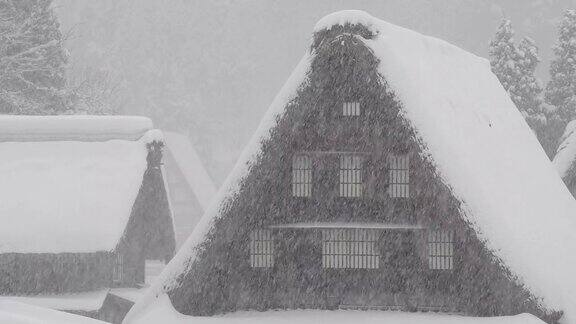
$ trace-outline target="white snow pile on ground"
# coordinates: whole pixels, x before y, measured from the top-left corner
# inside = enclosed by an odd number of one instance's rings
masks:
[[[104,324],[104,322],[86,317],[71,314],[50,309],[16,302],[12,301],[0,300],[0,323],[7,324]]]
[[[158,131],[152,130],[150,120],[146,118],[121,117],[117,120],[111,117],[78,116],[52,117],[14,117],[13,124],[9,123],[9,116],[2,116],[0,121],[0,173],[2,180],[0,184],[0,223],[0,252],[38,253],[81,252],[110,251],[116,247],[123,233],[142,182],[144,172],[147,166],[147,143],[160,138]],[[48,141],[28,141],[27,128],[31,133],[44,134],[58,134],[58,140]],[[108,134],[104,140],[85,140],[81,129],[76,127],[77,122],[84,127],[91,139],[100,138],[98,134]],[[22,137],[13,136],[7,141],[1,139],[7,134],[17,134]],[[47,118],[47,125],[40,126],[43,118]],[[120,140],[111,137],[120,134]],[[135,136],[123,136],[129,133]]]
[[[205,209],[208,207],[212,199],[216,194],[216,188],[212,180],[206,170],[201,160],[189,139],[186,135],[173,132],[163,132],[166,145],[170,151],[184,176],[188,184],[193,190],[200,205]]]
[[[79,293],[75,293],[55,295],[14,296],[0,296],[0,303],[10,301],[58,310],[81,311],[96,311],[101,308],[108,292],[108,289],[104,289],[95,291]]]
[[[180,314],[172,307],[168,297],[165,295],[139,319],[138,324],[154,324],[158,323],[169,324],[269,324],[327,324],[350,323],[375,324],[387,323],[394,324],[543,324],[544,322],[531,314],[522,314],[514,316],[500,317],[488,317],[480,318],[430,313],[415,313],[380,311],[365,311],[343,310],[334,311],[326,310],[302,310],[257,312],[253,311],[244,311],[209,317],[193,317]]]
[[[566,127],[565,131],[560,141],[561,143],[558,148],[555,156],[553,162],[560,176],[561,176],[563,179],[567,172],[576,159],[576,120],[569,122]]]
[[[316,31],[339,24],[361,22],[376,34],[375,38],[364,42],[380,60],[379,72],[402,104],[404,116],[414,129],[425,155],[436,167],[439,175],[462,203],[462,212],[491,251],[538,297],[543,299],[544,307],[565,311],[561,323],[576,323],[576,278],[573,274],[576,267],[576,216],[576,202],[566,188],[532,132],[491,70],[488,61],[440,40],[384,22],[360,11],[341,11],[323,18],[315,27]],[[239,183],[261,152],[261,143],[268,137],[277,117],[282,115],[286,105],[305,81],[313,54],[307,53],[299,64],[270,107],[258,130],[215,200],[177,255],[170,263],[148,295],[133,307],[127,318],[132,319],[172,287],[177,277],[196,256],[196,249],[218,217],[221,206],[237,191]]]

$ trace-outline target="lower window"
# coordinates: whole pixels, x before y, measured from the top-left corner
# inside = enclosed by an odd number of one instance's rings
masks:
[[[323,268],[352,269],[374,269],[379,268],[380,257],[376,248],[376,243],[378,235],[377,231],[368,229],[330,229],[322,231],[322,262]]]
[[[250,263],[251,267],[258,268],[264,268],[273,267],[274,263],[274,243],[272,235],[271,230],[265,229],[259,229],[251,232],[250,237]]]
[[[116,282],[122,282],[123,280],[124,268],[124,264],[123,255],[120,253],[116,253],[115,257],[115,261],[113,273],[113,281]]]
[[[454,235],[453,231],[447,230],[433,230],[428,232],[428,259],[429,269],[438,270],[452,270],[454,266],[453,262],[454,248]]]

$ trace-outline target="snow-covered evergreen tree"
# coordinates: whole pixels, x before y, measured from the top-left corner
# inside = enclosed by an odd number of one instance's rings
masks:
[[[567,10],[559,27],[559,38],[557,43],[553,48],[556,58],[551,62],[550,69],[550,80],[546,88],[546,101],[557,108],[556,113],[558,118],[566,123],[572,120],[576,117],[576,106],[574,105],[576,101],[576,10]]]
[[[513,32],[510,20],[505,19],[501,23],[496,33],[495,38],[491,41],[489,51],[490,61],[493,73],[497,76],[500,82],[509,94],[512,100],[516,103],[520,100],[518,92],[518,88],[521,75],[521,69],[519,65],[520,56],[515,43],[514,42],[514,32]]]
[[[529,123],[534,128],[538,128],[546,122],[546,118],[542,108],[543,99],[542,96],[543,89],[541,83],[535,75],[536,68],[540,61],[538,54],[538,48],[530,37],[524,37],[519,44],[518,49],[519,60],[518,58],[519,77],[517,86],[515,87],[516,93],[516,97],[515,104],[521,111]]]
[[[545,132],[546,116],[543,112],[542,87],[535,75],[535,71],[537,66],[540,61],[538,54],[538,49],[533,40],[527,37],[523,38],[517,46],[514,40],[514,34],[510,20],[505,19],[501,23],[493,40],[490,45],[489,53],[492,70],[508,93],[510,97],[524,117],[537,136],[542,145],[547,152],[555,150],[547,143],[548,141]]]
[[[61,113],[68,110],[68,106],[65,91],[65,67],[67,60],[67,54],[63,46],[63,38],[58,21],[53,11],[52,0],[0,0],[0,113],[19,114],[48,114]]]
[[[518,46],[514,41],[514,34],[511,24],[509,20],[503,20],[499,28],[493,41],[491,42],[489,51],[492,70],[508,93],[515,104],[525,117],[529,121],[542,119],[541,106],[542,100],[541,96],[542,92],[542,88],[539,81],[535,76],[535,71],[540,60],[538,56],[538,49],[533,40],[525,36]]]

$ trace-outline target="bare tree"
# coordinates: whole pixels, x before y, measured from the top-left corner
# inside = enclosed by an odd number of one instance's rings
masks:
[[[51,6],[53,0],[0,0],[0,112],[15,114],[49,114],[70,112],[70,106],[65,89],[65,66],[67,62],[67,53],[63,46],[63,37],[58,22]]]

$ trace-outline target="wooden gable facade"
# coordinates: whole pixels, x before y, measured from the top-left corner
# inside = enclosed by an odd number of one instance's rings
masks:
[[[336,309],[340,308],[451,312],[477,316],[508,315],[529,312],[553,324],[562,313],[543,309],[536,298],[511,275],[504,265],[498,263],[462,217],[459,202],[437,174],[433,165],[423,152],[416,135],[401,113],[401,103],[387,87],[386,80],[377,71],[378,61],[362,41],[373,36],[363,25],[345,25],[315,33],[311,50],[314,54],[307,81],[288,105],[266,142],[261,143],[262,152],[242,182],[236,195],[226,202],[193,263],[177,280],[178,284],[168,292],[173,305],[180,312],[191,315],[209,315],[239,310],[293,309],[304,308]]]

